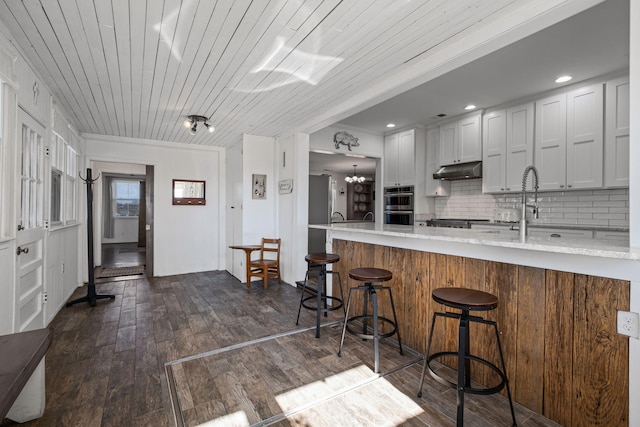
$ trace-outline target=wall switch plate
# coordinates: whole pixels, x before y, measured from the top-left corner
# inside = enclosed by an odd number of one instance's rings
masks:
[[[640,317],[638,313],[633,312],[621,311],[617,311],[617,330],[618,334],[625,335],[633,338],[640,339],[640,326],[639,328]]]

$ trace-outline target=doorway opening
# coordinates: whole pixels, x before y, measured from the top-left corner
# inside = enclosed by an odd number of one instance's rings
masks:
[[[152,276],[153,237],[151,226],[153,215],[153,166],[130,164],[96,162],[95,166],[101,172],[100,181],[96,187],[96,218],[95,222],[97,233],[96,252],[98,253],[95,272],[96,279],[102,281],[120,279],[124,277],[143,275]]]

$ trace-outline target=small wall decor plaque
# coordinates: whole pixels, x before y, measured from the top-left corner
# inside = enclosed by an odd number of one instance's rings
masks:
[[[286,179],[288,180],[283,180],[279,181],[279,194],[287,194],[292,193],[293,185],[293,180],[291,179]]]
[[[357,147],[360,145],[357,138],[347,132],[343,131],[335,132],[333,140],[336,149],[340,149],[340,145],[343,145],[347,147],[350,152],[352,147]]]
[[[260,174],[252,174],[252,199],[266,199],[266,175]]]

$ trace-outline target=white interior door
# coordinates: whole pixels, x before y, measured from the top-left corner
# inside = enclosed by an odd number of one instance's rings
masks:
[[[45,228],[44,227],[44,183],[45,179],[44,150],[44,128],[28,114],[20,109],[21,140],[18,156],[20,167],[20,201],[17,221],[19,225],[16,238],[17,251],[16,272],[17,276],[15,298],[15,325],[18,332],[45,327],[43,308],[43,293],[44,265],[43,261]]]

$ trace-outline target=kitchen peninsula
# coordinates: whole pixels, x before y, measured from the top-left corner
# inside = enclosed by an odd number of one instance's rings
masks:
[[[501,301],[496,312],[486,314],[499,324],[513,397],[517,402],[563,425],[596,425],[627,426],[629,410],[629,339],[616,333],[617,310],[630,310],[630,280],[640,276],[640,254],[626,246],[604,241],[530,237],[524,240],[491,232],[459,229],[361,224],[335,224],[330,226],[310,225],[327,230],[328,249],[342,257],[335,267],[345,278],[350,268],[369,266],[388,269],[395,274],[391,284],[396,302],[402,339],[410,347],[424,354],[432,313],[443,308],[431,300],[431,290],[440,287],[459,286],[482,290],[496,294]],[[457,330],[452,323],[435,329],[434,352],[456,343]],[[476,334],[476,338],[471,345],[480,355],[497,361],[488,334]],[[476,369],[475,380],[486,384],[491,382],[485,370]]]

